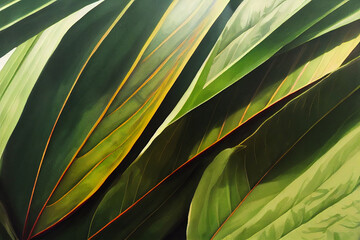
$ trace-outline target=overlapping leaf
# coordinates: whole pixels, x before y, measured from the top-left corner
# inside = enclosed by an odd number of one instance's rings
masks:
[[[30,96],[26,107],[3,155],[4,163],[1,175],[2,183],[13,183],[2,187],[6,190],[10,203],[9,210],[14,211],[12,214],[17,221],[15,225],[19,228],[23,227],[27,214],[28,210],[27,202],[32,202],[33,189],[36,183],[39,168],[48,169],[41,173],[55,176],[56,168],[61,171],[61,164],[65,168],[67,164],[63,158],[60,165],[56,165],[54,161],[47,167],[43,168],[42,163],[43,154],[48,145],[47,140],[51,134],[60,112],[74,84],[85,66],[88,58],[92,53],[91,49],[96,49],[103,36],[119,14],[126,5],[124,2],[116,6],[111,6],[108,4],[102,4],[75,25],[66,35],[58,47],[44,70]],[[23,179],[27,179],[25,182],[17,180],[12,180],[16,175],[10,173],[16,170],[23,175]],[[45,176],[46,182],[52,183],[53,187],[47,186],[49,194],[59,178],[53,179]],[[83,32],[87,30],[87,40],[79,42],[82,38]],[[27,137],[31,137],[31,142],[36,142],[36,145],[29,145]],[[18,149],[22,149],[27,161],[21,155]],[[22,142],[17,140],[11,140],[15,138],[22,139]],[[107,17],[103,17],[104,13],[108,13]],[[47,199],[41,199],[42,204]],[[6,155],[13,155],[7,159]],[[22,231],[20,229],[16,229],[18,233]],[[37,206],[38,209],[36,215],[41,208]],[[28,228],[25,234],[31,230]],[[110,8],[116,8],[116,10]]]
[[[53,0],[3,0],[0,4],[0,56],[3,56],[13,48],[16,47],[62,19],[91,3],[96,2],[96,0],[63,0],[59,1]]]
[[[44,69],[32,93],[19,123],[4,153],[4,166],[0,174],[0,182],[7,195],[2,197],[12,218],[16,234],[27,239],[46,230],[70,214],[96,191],[132,148],[201,39],[228,1],[158,1],[133,0],[123,1],[107,0],[72,28],[64,38]],[[176,120],[165,129],[119,179],[106,195],[93,218],[88,238],[125,238],[164,237],[183,220],[203,168],[194,170],[197,164],[204,165],[225,146],[232,147],[249,134],[266,118],[290,100],[302,93],[321,78],[339,67],[359,42],[358,22],[288,52],[294,47],[358,19],[359,5],[352,0],[308,1],[273,0],[265,4],[261,1],[245,1],[234,15],[187,93],[175,111]],[[17,37],[22,41],[61,15],[46,18],[56,4],[63,4],[66,15],[78,6],[69,7],[72,1],[51,2],[39,0],[20,14],[11,16],[4,22],[4,31],[11,38],[11,29],[16,29]],[[254,234],[284,234],[280,220],[267,228],[266,221],[260,221],[265,230]],[[0,10],[16,10],[17,1],[7,1],[0,4]],[[284,52],[261,66],[255,71],[248,74],[280,50]],[[31,23],[36,27],[19,35],[19,30]],[[238,133],[236,140],[226,145],[226,140]],[[18,179],[14,172],[22,174],[22,179]],[[7,49],[13,45],[7,43],[3,45]],[[46,19],[39,25],[38,19]],[[0,237],[4,233],[0,227]],[[240,79],[238,83],[226,89]]]
[[[69,212],[77,202],[73,200],[81,197],[89,189],[88,196],[96,190],[89,186],[89,182],[96,186],[100,185],[126,155],[136,141],[170,88],[194,50],[204,35],[225,5],[224,1],[212,4],[205,1],[181,1],[174,9],[165,20],[159,32],[145,52],[138,65],[110,106],[101,122],[97,125],[94,131],[80,151],[74,162],[63,177],[43,213],[43,219],[48,222],[56,221],[53,216],[54,212],[62,211],[65,206]],[[190,7],[194,10],[187,15],[181,14],[183,6]],[[39,225],[43,225],[42,218],[40,218]]]
[[[123,1],[119,2],[107,1],[97,7],[70,30],[57,49],[44,70],[32,94],[16,129],[10,140],[4,153],[4,165],[1,176],[2,182],[12,182],[11,186],[5,186],[11,208],[19,222],[18,226],[25,225],[25,237],[33,231],[37,233],[59,221],[72,211],[96,191],[126,155],[149,121],[178,75],[206,32],[225,6],[227,1],[208,2],[208,1],[172,2],[159,0],[155,3],[146,1]],[[25,185],[11,174],[16,168],[17,172],[24,170],[23,179],[28,179]],[[185,7],[193,9],[186,14],[181,10]],[[36,146],[29,145],[29,141],[38,142]],[[29,209],[24,202],[25,198],[29,201]],[[40,167],[34,170],[34,165]],[[25,217],[25,223],[21,223]]]
[[[328,15],[344,5],[347,1],[294,1],[267,1],[265,5],[261,0],[257,1],[249,0],[242,3],[229,21],[218,41],[210,54],[182,100],[180,102],[174,120],[178,118],[197,106],[201,104],[231,85],[266,61],[283,47],[288,44]]]
[[[187,85],[193,77],[216,41],[228,19],[230,18],[233,11],[229,5],[228,5],[213,25],[199,46],[196,50],[172,88],[167,97],[158,110],[156,115],[151,121],[149,125],[151,129],[147,128],[130,153],[120,167],[120,169],[116,170],[112,175],[116,175],[129,164],[129,160],[134,158],[134,151],[141,151],[141,148],[145,145],[148,138],[150,137],[149,132],[154,132],[160,123],[159,118],[164,118],[175,104],[185,90]],[[104,191],[113,177],[110,177],[109,181],[90,199],[82,205],[68,217],[44,233],[33,239],[67,239],[71,238],[82,239],[86,239],[88,234],[88,229],[90,225],[90,221],[96,207]],[[154,227],[150,226],[154,238],[168,234],[171,229],[167,228],[169,224],[163,224],[162,227],[158,228],[158,232],[154,231]],[[149,232],[145,231],[147,235],[149,236]],[[139,147],[139,143],[144,145]],[[186,234],[184,230],[182,235]],[[188,80],[183,78],[189,78]],[[144,137],[146,138],[144,142]]]
[[[26,101],[44,66],[64,35],[71,26],[93,7],[98,4],[93,4],[66,18],[38,35],[25,42],[16,49],[0,72],[0,135],[2,136],[0,140],[0,155],[1,155],[10,136],[16,124],[25,105]]]
[[[360,20],[360,2],[356,0],[350,0],[328,15],[313,26],[307,30],[302,34],[295,40],[288,45],[283,50],[287,50],[295,47],[301,45],[301,44],[320,36],[324,34],[339,28],[348,24]]]
[[[353,29],[357,29],[357,25],[353,25],[303,46],[291,52],[279,56],[270,61],[253,73],[243,79],[230,89],[200,108],[193,111],[171,124],[155,139],[149,147],[123,174],[109,191],[95,214],[90,233],[100,238],[105,234],[110,234],[124,226],[127,218],[135,213],[129,214],[133,208],[145,209],[141,206],[144,198],[149,196],[161,186],[164,181],[181,170],[183,164],[187,164],[215,143],[220,141],[230,132],[282,97],[288,95],[339,67],[346,58],[359,42],[359,34]],[[171,193],[176,192],[176,187],[171,187],[161,193],[153,194],[153,202],[158,202],[159,208],[165,196],[170,198]],[[102,227],[113,229],[108,231]]]
[[[360,152],[357,144],[360,139],[360,113],[359,109],[360,95],[360,81],[359,77],[360,61],[356,60],[334,73],[311,89],[293,100],[267,121],[251,136],[236,147],[222,151],[206,170],[196,191],[190,208],[187,237],[191,239],[293,239],[299,237],[309,239],[335,237],[354,239],[359,238],[359,185],[360,177],[359,160]]]

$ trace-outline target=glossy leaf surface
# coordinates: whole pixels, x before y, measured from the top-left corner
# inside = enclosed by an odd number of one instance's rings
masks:
[[[48,85],[49,75],[55,73],[53,67],[65,57],[63,50],[70,51],[75,48],[74,39],[82,38],[81,33],[91,30],[94,34],[88,47],[83,47],[83,56],[79,55],[80,59],[71,59],[68,63],[83,61],[83,65],[73,64],[73,68],[77,65],[80,69],[67,69],[57,79],[69,77],[67,89],[61,81],[62,88],[53,83],[53,95],[63,96],[63,100],[53,97],[54,101],[46,106],[50,108],[59,107],[59,114],[46,114],[43,120],[36,117],[35,122],[48,121],[53,118],[54,126],[41,130],[46,137],[46,130],[49,135],[48,140],[36,133],[36,137],[45,143],[43,149],[28,149],[34,156],[34,162],[40,162],[33,189],[30,195],[30,200],[26,223],[30,222],[33,226],[30,231],[40,232],[64,218],[94,193],[119,164],[129,151],[146,126],[189,58],[207,31],[225,6],[227,1],[218,1],[211,4],[206,1],[176,2],[159,1],[159,7],[147,2],[131,1],[118,3],[118,12],[111,2],[105,2],[96,8],[72,29],[54,54],[53,61],[48,64],[44,77],[35,90],[37,91]],[[26,124],[29,120],[18,128],[16,133],[23,135],[26,131],[34,132],[34,128]],[[20,159],[21,154],[9,151],[4,154],[5,163],[13,153]],[[128,28],[133,20],[140,16],[142,20],[137,23],[130,32]],[[92,22],[102,20],[101,24],[97,25],[102,32],[96,32]],[[186,15],[182,14],[185,6],[194,10]],[[40,97],[34,93],[34,98],[29,101],[38,102]],[[112,61],[102,61],[112,55]],[[28,104],[28,109],[35,109],[34,105]],[[119,38],[126,33],[128,38]],[[108,23],[108,29],[104,28],[104,23]],[[34,115],[25,113],[25,117]],[[8,171],[6,163],[4,172]],[[15,149],[9,142],[10,148]]]

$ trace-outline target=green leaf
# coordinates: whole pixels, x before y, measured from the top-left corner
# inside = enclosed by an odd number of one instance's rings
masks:
[[[35,222],[62,174],[93,126],[101,115],[122,80],[130,69],[159,19],[170,3],[160,5],[152,14],[152,21],[148,21],[150,14],[145,15],[133,32],[126,31],[128,37],[119,42],[119,36],[123,35],[125,23],[116,24],[123,16],[133,2],[122,2],[121,3],[107,2],[102,3],[74,26],[65,36],[46,66],[30,96],[21,118],[5,150],[1,177],[9,202],[13,204],[10,208],[14,210],[14,215],[18,222],[17,227],[22,227],[30,221],[30,227],[23,227],[26,237],[32,230]],[[130,23],[142,11],[136,8],[124,18]],[[23,176],[21,181],[13,179],[19,171]],[[78,127],[78,133],[72,124],[87,125],[86,127]],[[103,61],[114,54],[113,62]],[[147,31],[139,31],[146,23],[148,27]],[[126,51],[122,48],[114,48],[119,45],[128,46]],[[37,142],[37,146],[31,146],[28,142]],[[114,69],[114,66],[121,65],[123,69]],[[51,136],[53,144],[49,145],[48,140]],[[138,46],[133,48],[129,47],[136,42]],[[127,64],[120,63],[125,57]],[[43,162],[45,150],[47,159]],[[31,140],[24,137],[31,136]],[[65,119],[72,118],[71,122]],[[101,45],[106,40],[107,44]],[[102,101],[97,100],[102,96]],[[60,129],[55,131],[55,126]],[[26,162],[23,157],[27,156]],[[69,137],[70,131],[73,135]],[[114,81],[113,76],[117,76]],[[77,100],[82,97],[82,101]],[[20,233],[20,229],[15,229]],[[18,149],[22,149],[21,153]]]
[[[248,138],[233,148],[225,150],[219,154],[206,170],[199,184],[190,207],[187,235],[188,239],[292,239],[300,237],[308,239],[335,237],[354,239],[359,237],[359,233],[356,229],[359,225],[359,188],[360,172],[358,166],[360,152],[357,144],[360,139],[360,116],[359,105],[360,99],[359,58],[334,73],[303,94],[291,101],[273,116],[267,120]]]
[[[71,213],[94,193],[124,158],[143,131],[177,77],[207,31],[226,5],[227,1],[176,1],[172,2],[159,0],[155,3],[147,1],[135,1],[121,2],[107,1],[101,4],[83,18],[67,33],[45,68],[30,97],[20,121],[11,138],[4,153],[4,165],[1,175],[2,182],[11,183],[5,189],[15,206],[11,206],[16,212],[17,219],[25,219],[25,236],[41,233]],[[24,172],[23,179],[27,179],[27,185],[15,178],[14,172]],[[24,203],[24,199],[29,199],[29,209]],[[38,143],[36,147],[29,145],[29,141]],[[186,14],[182,11],[185,7],[190,10]],[[31,136],[29,140],[23,136]]]
[[[7,210],[0,212],[0,238],[41,239],[160,239],[184,237],[190,204],[202,174],[212,161],[221,170],[207,177],[216,190],[210,192],[205,183],[200,184],[207,197],[198,212],[192,211],[192,229],[203,225],[201,232],[221,238],[229,234],[229,238],[298,238],[316,238],[335,230],[333,237],[356,238],[359,219],[354,213],[359,208],[356,204],[358,180],[356,160],[337,159],[355,152],[359,126],[359,90],[343,101],[337,98],[351,86],[344,79],[357,76],[360,60],[350,61],[359,54],[359,5],[356,0],[251,0],[152,0],[99,0],[97,6],[68,30],[62,29],[46,36],[46,29],[93,0],[3,0],[0,4],[0,57],[11,49],[12,56],[0,74],[0,133],[5,135],[0,141],[0,200]],[[250,161],[253,168],[244,170],[248,184],[242,195],[234,200],[231,211],[226,212],[224,189],[243,189],[231,183],[219,186],[217,180],[224,172],[235,179],[240,177],[231,175],[239,155],[248,157],[259,156],[263,161]],[[222,23],[214,40],[222,33],[217,43],[204,41],[207,51],[199,57],[191,57],[221,12],[231,15],[238,8],[226,27]],[[221,204],[219,212],[225,223],[221,224],[219,219],[205,217],[201,214],[211,212],[213,202]],[[308,192],[321,177],[324,181],[317,182],[319,188],[327,185],[328,192],[309,197]],[[332,161],[345,172],[354,171],[345,178],[336,179]],[[177,106],[173,107],[187,87],[190,80],[194,80]],[[161,127],[156,130],[170,110],[173,110]],[[272,148],[265,148],[260,140],[265,139]],[[304,187],[297,191],[293,189],[305,182]],[[190,238],[200,232],[195,228]],[[330,79],[337,82],[336,86],[329,84]],[[251,150],[239,142],[256,148]],[[39,43],[41,39],[51,47]],[[344,62],[352,62],[341,69]]]
[[[215,98],[174,122],[164,129],[151,144],[116,181],[99,206],[92,222],[91,233],[94,234],[105,226],[113,230],[103,230],[109,234],[117,229],[121,229],[126,232],[123,225],[131,229],[127,220],[133,208],[143,209],[143,199],[151,195],[154,205],[160,206],[163,198],[171,195],[179,186],[169,187],[169,192],[155,193],[163,184],[169,178],[176,173],[183,172],[183,168],[195,160],[199,161],[200,155],[223,142],[228,135],[236,129],[241,129],[244,123],[258,115],[267,108],[286,96],[300,90],[308,84],[337,69],[360,41],[359,35],[356,26],[350,26],[311,42],[286,54],[280,55],[268,62],[258,69]],[[101,238],[103,233],[101,232],[97,235]],[[174,193],[175,198],[180,196]],[[169,225],[170,220],[166,220]]]
[[[82,8],[96,1],[97,0],[64,0],[60,1],[54,0],[8,0],[0,2],[0,56],[4,55],[12,49],[17,46],[64,18]]]
[[[360,2],[356,0],[349,0],[349,1],[331,13],[323,19],[307,30],[303,33],[296,39],[280,51],[285,51],[291,49],[304,43],[308,41],[323,35],[329,32],[356,21],[360,19]]]
[[[347,2],[335,0],[329,1],[295,1],[290,0],[276,1],[269,1],[265,5],[262,0],[256,1],[247,1],[242,2],[228,23],[218,41],[183,98],[179,104],[177,114],[173,121],[177,119],[225,89],[240,79],[266,61],[283,47],[295,39],[312,26]]]
[[[28,97],[40,74],[45,65],[62,38],[71,26],[93,8],[98,4],[95,3],[78,12],[73,14],[51,27],[17,47],[0,72],[0,135],[2,136],[0,140],[0,154],[1,156],[8,140],[19,119]]]

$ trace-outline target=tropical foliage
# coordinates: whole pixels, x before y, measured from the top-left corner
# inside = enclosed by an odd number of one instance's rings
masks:
[[[59,0],[4,0],[0,5],[0,221],[0,239],[328,239],[360,239],[360,0],[151,0]]]

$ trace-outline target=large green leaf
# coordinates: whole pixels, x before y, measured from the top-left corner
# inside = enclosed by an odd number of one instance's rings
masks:
[[[360,60],[357,59],[328,77],[309,90],[293,100],[272,117],[265,121],[255,133],[235,147],[221,152],[206,170],[199,184],[190,207],[187,235],[188,239],[292,239],[297,238],[312,239],[325,238],[357,239],[359,235],[359,189],[360,173],[359,164],[360,150],[357,145],[360,139],[360,77]]]
[[[2,183],[12,183],[4,187],[9,196],[11,206],[16,212],[17,219],[26,219],[24,225],[25,236],[32,233],[38,234],[64,218],[94,193],[124,158],[140,135],[195,49],[207,31],[226,5],[227,1],[176,1],[172,2],[159,0],[155,3],[147,1],[107,1],[101,4],[75,25],[66,35],[45,68],[30,97],[20,121],[11,138],[4,153],[4,165],[1,176]],[[24,185],[18,181],[13,173],[24,173],[28,183]],[[23,199],[30,199],[28,209]],[[29,145],[29,141],[38,143],[36,147]],[[184,7],[189,10],[185,15]],[[23,136],[31,136],[29,140]],[[28,157],[25,164],[24,156]]]
[[[73,14],[51,27],[17,47],[0,72],[0,135],[2,136],[0,140],[0,155],[1,155],[10,136],[18,120],[25,105],[26,101],[44,66],[64,35],[72,25],[93,7],[94,7],[98,4],[95,3],[78,12]]]
[[[283,47],[295,39],[308,29],[347,2],[338,0],[324,1],[317,0],[313,1],[304,0],[300,1],[285,0],[279,1],[278,0],[268,1],[264,4],[262,0],[257,1],[247,0],[242,3],[229,21],[218,41],[191,85],[177,107],[175,120],[197,106],[208,100],[234,83],[266,61]]]
[[[133,208],[143,209],[142,204],[143,199],[152,194],[164,181],[177,172],[181,172],[183,167],[197,158],[207,149],[222,141],[231,132],[236,128],[241,127],[246,120],[251,119],[276,101],[300,89],[315,80],[338,68],[359,42],[359,34],[356,30],[358,25],[353,25],[323,37],[291,52],[279,56],[273,59],[220,95],[171,124],[157,137],[140,157],[119,177],[114,185],[109,191],[98,208],[91,226],[91,233],[95,234],[105,226],[113,229],[124,229],[117,225],[125,224]],[[180,186],[175,186],[163,195],[153,194],[153,202],[161,202],[164,196],[169,196]],[[102,232],[97,235],[101,238]]]
[[[31,38],[47,28],[48,27],[85,6],[96,1],[96,0],[33,0],[3,0],[0,4],[0,56],[2,56],[25,41]]]

